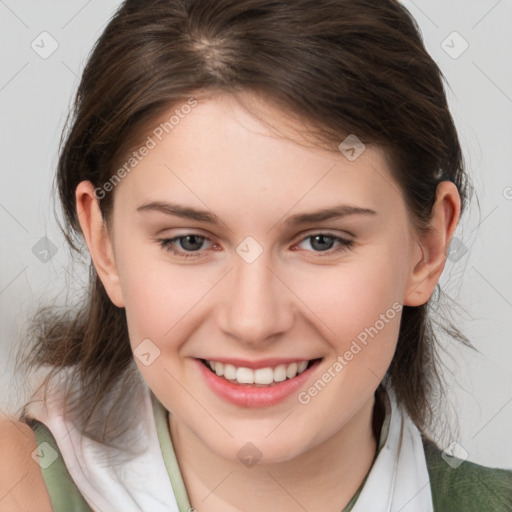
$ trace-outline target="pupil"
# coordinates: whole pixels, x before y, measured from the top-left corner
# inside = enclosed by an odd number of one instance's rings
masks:
[[[312,240],[311,244],[313,248],[318,250],[320,251],[324,251],[329,249],[332,248],[333,242],[333,238],[329,236],[321,235],[317,235],[313,237],[312,236]]]

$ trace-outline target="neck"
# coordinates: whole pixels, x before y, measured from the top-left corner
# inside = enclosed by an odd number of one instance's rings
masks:
[[[270,464],[257,464],[250,468],[245,468],[238,463],[224,458],[213,452],[190,430],[170,415],[170,429],[174,447],[192,508],[202,512],[237,512],[241,510],[260,510],[286,512],[302,512],[306,510],[340,511],[349,503],[368,473],[375,456],[379,434],[383,419],[382,409],[376,406],[373,396],[343,427],[328,439],[291,460]]]

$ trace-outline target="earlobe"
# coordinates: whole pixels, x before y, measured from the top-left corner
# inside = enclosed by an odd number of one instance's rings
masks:
[[[460,217],[461,202],[457,187],[452,182],[444,181],[438,184],[436,194],[436,201],[432,213],[428,228],[418,235],[418,250],[414,251],[412,267],[404,300],[404,305],[411,306],[419,306],[426,303],[432,294],[438,282],[444,268],[450,242]]]
[[[118,307],[124,307],[124,303],[116,261],[111,238],[109,234],[100,209],[98,200],[94,193],[94,187],[92,183],[88,181],[82,181],[77,187],[75,193],[77,214],[83,235],[88,247],[95,269],[103,284],[107,293],[114,304]]]

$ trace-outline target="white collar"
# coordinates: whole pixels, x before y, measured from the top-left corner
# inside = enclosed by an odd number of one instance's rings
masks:
[[[391,408],[389,429],[385,443],[374,462],[363,488],[351,512],[433,512],[433,507],[429,477],[423,445],[420,432],[409,417],[397,404],[395,393],[391,389],[386,389],[388,401],[386,407]]]

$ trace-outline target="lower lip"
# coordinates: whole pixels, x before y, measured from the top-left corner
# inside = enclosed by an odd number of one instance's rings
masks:
[[[212,391],[225,400],[237,406],[251,408],[261,408],[271,406],[277,404],[297,392],[299,388],[303,385],[320,362],[316,361],[305,371],[293,378],[267,387],[257,387],[233,384],[222,377],[218,376],[207,368],[201,360],[195,359],[204,378]]]

